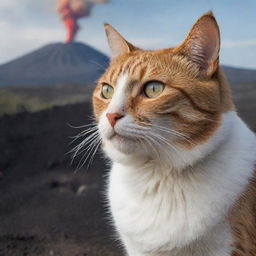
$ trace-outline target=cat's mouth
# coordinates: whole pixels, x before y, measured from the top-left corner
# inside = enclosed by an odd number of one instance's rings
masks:
[[[124,153],[125,154],[132,154],[139,148],[140,143],[138,139],[134,138],[134,136],[125,133],[125,134],[117,132],[113,132],[107,139],[114,148],[120,152]]]
[[[108,138],[111,141],[116,141],[120,143],[124,143],[128,141],[136,141],[135,139],[130,136],[121,134],[116,132],[115,130],[112,135]]]

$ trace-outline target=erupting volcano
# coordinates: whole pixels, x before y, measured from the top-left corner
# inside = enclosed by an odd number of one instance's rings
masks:
[[[107,0],[59,0],[58,10],[65,25],[67,30],[67,34],[65,42],[68,43],[73,42],[74,39],[79,29],[78,20],[80,18],[89,16],[93,7],[95,4],[106,3],[109,1]]]

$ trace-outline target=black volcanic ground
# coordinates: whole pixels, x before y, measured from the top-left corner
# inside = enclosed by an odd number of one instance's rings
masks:
[[[0,163],[0,256],[7,256],[86,256],[118,256],[122,255],[118,247],[118,243],[113,239],[114,234],[106,214],[107,210],[104,204],[104,188],[106,172],[106,167],[102,158],[98,154],[89,170],[83,169],[75,173],[75,166],[70,166],[70,156],[64,155],[71,148],[68,144],[72,140],[68,137],[76,134],[82,130],[71,128],[67,123],[77,126],[90,122],[87,116],[91,114],[90,104],[78,104],[61,107],[57,107],[49,110],[36,113],[25,113],[1,117],[0,122],[0,150],[1,154]]]

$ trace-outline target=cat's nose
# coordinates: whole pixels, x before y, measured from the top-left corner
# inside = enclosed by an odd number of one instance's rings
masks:
[[[123,117],[125,116],[119,113],[107,113],[106,116],[108,118],[109,122],[114,129],[114,125],[115,126],[117,121]]]

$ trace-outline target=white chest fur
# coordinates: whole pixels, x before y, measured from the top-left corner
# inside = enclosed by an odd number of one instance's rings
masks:
[[[230,129],[226,135],[226,139],[213,151],[191,167],[187,167],[181,171],[173,170],[170,164],[160,167],[159,163],[149,162],[140,165],[114,163],[109,177],[109,201],[115,224],[130,256],[164,256],[177,255],[188,256],[192,255],[203,256],[228,256],[231,252],[230,245],[232,241],[228,224],[226,218],[228,211],[247,184],[248,180],[252,175],[256,157],[256,143],[254,135],[234,113],[229,113],[224,116],[223,123],[230,122]],[[210,140],[206,143],[214,144]]]

